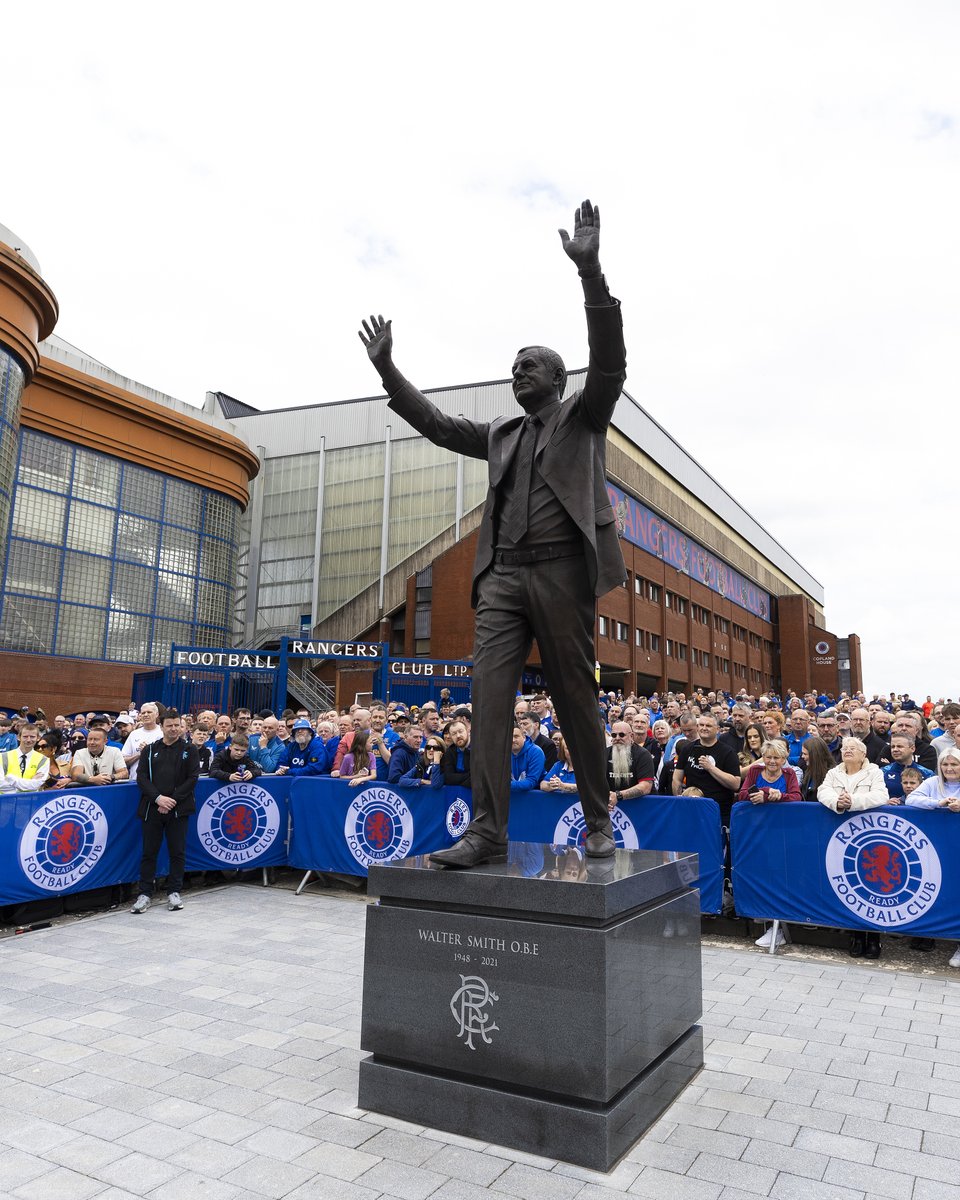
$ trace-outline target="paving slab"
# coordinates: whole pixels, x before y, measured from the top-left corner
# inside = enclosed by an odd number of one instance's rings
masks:
[[[804,1200],[960,1200],[960,1138],[955,1127],[960,1094],[960,979],[953,973],[862,965],[793,945],[773,957],[732,939],[706,938],[703,950],[706,1069],[614,1170],[605,1175],[474,1140],[469,1129],[445,1134],[357,1108],[358,1038],[366,902],[364,898],[239,885],[187,894],[184,912],[172,915],[159,905],[137,919],[119,911],[68,922],[18,938],[0,938],[0,1195],[18,1200],[381,1200],[500,1200],[504,1197],[605,1200],[618,1194],[669,1200],[743,1200],[759,1196]]]

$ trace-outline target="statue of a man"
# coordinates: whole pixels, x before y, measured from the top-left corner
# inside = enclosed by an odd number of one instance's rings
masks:
[[[504,416],[487,423],[442,414],[394,365],[391,322],[372,315],[359,334],[390,398],[388,405],[434,444],[489,462],[489,487],[479,531],[471,600],[476,611],[472,685],[473,725],[471,756],[473,819],[458,844],[430,856],[446,867],[468,867],[505,858],[510,791],[510,761],[515,693],[534,637],[537,641],[548,685],[571,756],[587,827],[586,854],[603,858],[615,853],[605,766],[605,739],[598,712],[594,651],[595,599],[625,581],[625,570],[605,478],[605,435],[625,379],[625,351],[619,302],[609,294],[599,261],[600,210],[587,199],[576,212],[573,236],[559,230],[564,250],[580,271],[587,319],[590,360],[583,389],[563,400],[567,372],[558,353],[539,345],[520,349],[512,366],[513,392],[525,415]]]

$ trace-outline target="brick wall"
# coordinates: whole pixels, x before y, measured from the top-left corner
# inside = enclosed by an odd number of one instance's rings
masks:
[[[127,707],[130,700],[134,672],[152,669],[148,666],[8,652],[0,652],[0,706],[14,710],[27,703],[33,712],[39,704],[51,720],[56,715],[90,710],[116,712]]]

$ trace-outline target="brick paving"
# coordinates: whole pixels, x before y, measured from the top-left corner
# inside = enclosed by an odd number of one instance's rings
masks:
[[[852,963],[811,961],[791,951],[771,957],[751,948],[703,947],[706,1069],[612,1173],[602,1174],[371,1114],[356,1107],[364,912],[363,900],[245,886],[188,894],[185,911],[171,914],[159,904],[141,918],[119,911],[0,942],[0,1199],[15,1200],[374,1200],[381,1196],[407,1200],[608,1200],[616,1192],[659,1200],[867,1200],[960,1200],[960,983],[947,976],[890,971]]]

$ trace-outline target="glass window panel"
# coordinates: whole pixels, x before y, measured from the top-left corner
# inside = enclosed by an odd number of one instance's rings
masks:
[[[116,512],[112,509],[85,503],[74,500],[70,507],[66,544],[69,549],[81,551],[92,554],[108,555],[112,554],[116,521]]]
[[[158,620],[154,622],[153,643],[150,661],[156,664],[167,664],[170,660],[171,644],[194,644],[193,629],[190,623]]]
[[[59,614],[56,653],[89,658],[100,658],[103,653],[107,613],[101,609],[83,607],[62,603]]]
[[[62,545],[64,538],[64,528],[67,503],[65,498],[38,491],[19,484],[16,494],[12,528],[13,536]]]
[[[171,478],[167,478],[166,495],[164,507],[164,520],[177,525],[198,529],[200,525],[203,497],[203,492],[199,487]]]
[[[4,599],[2,614],[0,618],[0,647],[42,653],[51,653],[53,648],[53,633],[56,610],[56,602],[12,595],[7,595]]]
[[[465,458],[464,463],[463,507],[464,514],[484,503],[488,488],[488,465],[486,461],[472,458]]]
[[[156,613],[160,615],[192,621],[194,614],[194,596],[196,585],[195,579],[191,576],[173,574],[168,572],[160,572],[157,581]]]
[[[383,494],[384,444],[352,447],[326,454],[322,554],[319,590],[317,600],[317,619],[321,621],[376,580],[379,574]]]
[[[206,498],[206,504],[204,518],[204,530],[206,534],[222,538],[235,544],[237,536],[237,522],[239,511],[238,503],[224,496],[208,492]]]
[[[7,592],[27,592],[56,599],[59,586],[62,552],[54,547],[43,546],[11,539],[9,547],[5,588]]]
[[[111,560],[68,551],[65,556],[63,580],[62,600],[107,607],[110,595]]]
[[[153,570],[126,564],[118,563],[115,569],[112,596],[112,607],[119,609],[149,613],[153,611],[156,582],[156,574]]]
[[[388,567],[394,567],[454,523],[456,510],[456,455],[423,439],[413,438],[394,443],[392,454],[388,542],[389,546]]]
[[[0,419],[5,420],[14,430],[19,422],[20,403],[25,382],[25,375],[23,369],[11,355],[0,349]]]
[[[128,512],[151,517],[160,517],[163,504],[163,476],[158,473],[124,463],[121,507]]]
[[[116,556],[121,559],[125,559],[145,565],[155,566],[157,558],[160,528],[157,522],[125,514],[119,514],[116,542]]]
[[[236,556],[236,546],[204,537],[202,544],[200,568],[200,576],[210,579],[230,583],[235,578]]]
[[[197,617],[198,621],[206,625],[212,625],[224,628],[228,627],[229,605],[229,588],[218,584],[202,581],[198,585],[198,598]]]
[[[162,570],[173,571],[195,574],[197,569],[198,537],[194,533],[164,525],[162,531],[162,540],[159,560],[159,564]]]
[[[126,661],[136,663],[145,663],[149,661],[150,638],[152,622],[151,617],[125,612],[111,612],[109,616],[107,640],[107,658],[116,661]]]
[[[73,447],[66,443],[25,429],[21,441],[19,477],[20,482],[45,488],[63,494],[69,490]]]
[[[6,427],[0,414],[0,528],[4,527],[4,464],[20,444],[22,468],[5,581],[9,603],[0,619],[4,647],[53,653],[50,641],[56,629],[57,653],[133,662],[167,661],[170,640],[220,645],[227,640],[235,593],[240,506],[230,498],[87,449],[76,448],[29,430],[5,438]],[[194,628],[198,571],[210,574],[203,592],[202,638]],[[300,499],[294,488],[290,501],[279,506],[278,519],[290,524]],[[3,355],[0,351],[0,401],[6,408]],[[280,548],[285,561],[295,560],[288,543]],[[297,481],[297,473],[287,470],[285,487]]]
[[[77,448],[74,467],[73,495],[82,499],[116,507],[118,499],[120,480],[120,465],[119,461],[93,451]]]

